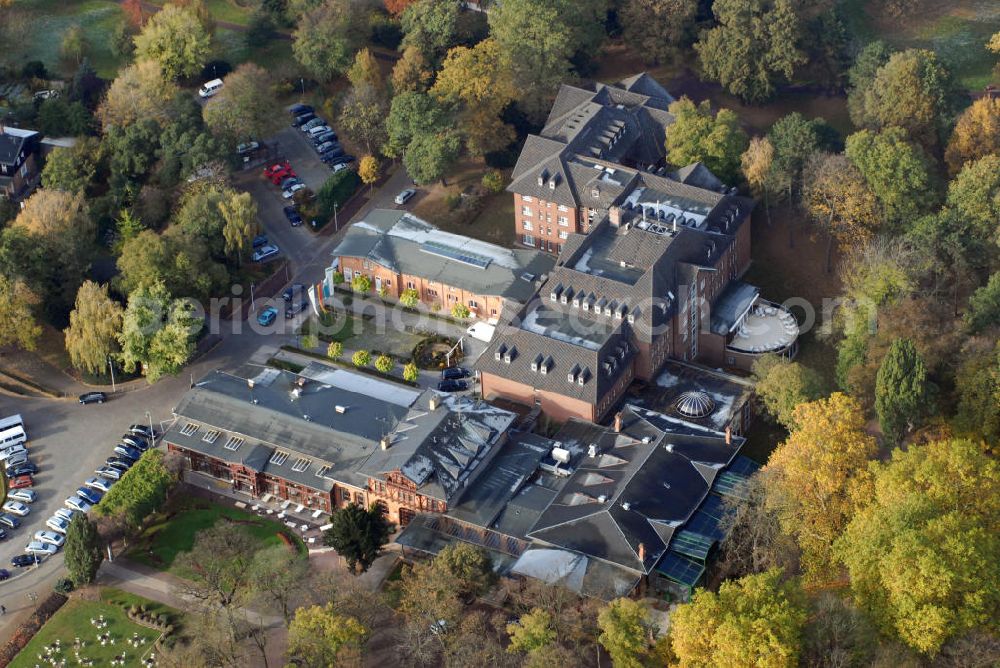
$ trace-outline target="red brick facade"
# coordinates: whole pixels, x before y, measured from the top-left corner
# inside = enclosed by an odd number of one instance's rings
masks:
[[[560,252],[569,234],[585,232],[588,227],[587,222],[578,215],[578,209],[514,193],[514,201],[515,225],[517,240],[521,245],[556,254]]]

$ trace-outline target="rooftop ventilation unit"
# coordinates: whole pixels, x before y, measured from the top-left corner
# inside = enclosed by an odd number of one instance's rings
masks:
[[[631,504],[628,502],[622,502],[621,506],[623,510],[628,511],[630,510]]]
[[[568,464],[571,458],[571,454],[569,450],[557,446],[552,448],[551,455],[553,460],[559,463]]]
[[[343,414],[347,412],[347,407],[342,405],[336,405],[335,408],[335,412],[339,414]]]
[[[597,444],[592,442],[588,447],[588,457],[592,458],[596,458],[598,453]]]

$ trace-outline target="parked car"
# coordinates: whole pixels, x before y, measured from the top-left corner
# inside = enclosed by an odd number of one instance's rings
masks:
[[[294,118],[292,124],[293,127],[300,127],[309,122],[317,118],[315,114],[310,111],[299,115]]]
[[[330,166],[334,174],[347,169],[348,167],[346,163],[337,163],[335,164],[331,164]]]
[[[10,578],[10,572],[6,569],[0,569],[0,581],[6,580]]]
[[[441,378],[445,380],[454,380],[466,378],[470,376],[471,372],[467,369],[463,367],[449,367],[441,371]]]
[[[327,130],[312,136],[312,140],[315,146],[323,143],[327,141],[336,141],[338,138],[337,134],[332,130]]]
[[[14,516],[3,512],[0,516],[0,524],[1,524],[11,529],[15,529],[21,526],[21,520]]]
[[[300,214],[298,212],[293,206],[284,206],[283,211],[285,216],[293,227],[296,227],[301,225],[303,221]]]
[[[107,398],[104,392],[94,391],[96,392],[88,392],[80,395],[78,399],[79,403],[84,405],[93,403],[102,404]]]
[[[140,435],[150,439],[156,438],[158,436],[158,432],[151,426],[143,424],[133,424],[128,428],[131,433]]]
[[[11,513],[22,517],[27,516],[30,512],[30,507],[22,502],[11,499],[9,499],[2,505],[2,510],[7,513]]]
[[[1,528],[0,529],[0,540],[4,540],[9,537],[9,535],[5,529]],[[0,579],[4,579],[5,578],[0,578]]]
[[[12,567],[25,567],[37,564],[39,560],[37,555],[22,554],[14,556],[11,560]]]
[[[285,319],[291,319],[293,318],[298,314],[305,310],[309,305],[309,300],[303,299],[302,301],[288,304],[285,310]]]
[[[39,542],[53,545],[60,548],[65,542],[65,537],[57,532],[46,530],[39,530],[34,535],[34,539]]]
[[[38,541],[32,541],[25,547],[25,553],[29,555],[37,555],[43,557],[51,556],[57,553],[59,548],[50,543],[45,543]]]
[[[109,465],[96,469],[95,473],[104,478],[114,481],[120,479],[123,474],[123,471]]]
[[[30,489],[18,489],[9,491],[6,498],[26,503],[32,503],[37,499],[37,495],[35,491]]]
[[[274,163],[265,168],[263,171],[265,178],[272,179],[274,175],[280,172],[292,172],[292,168],[288,160],[284,160],[283,162]]]
[[[218,93],[223,88],[224,84],[222,79],[217,78],[203,84],[198,91],[200,97],[205,98],[211,97]]]
[[[19,466],[25,465],[29,461],[27,450],[23,450],[10,455],[10,456],[3,460],[7,468],[13,469]]]
[[[320,135],[333,131],[327,124],[322,124],[309,129],[307,132],[308,138],[314,138]]]
[[[33,486],[33,480],[32,475],[19,475],[10,479],[9,486],[12,489],[16,489],[27,488]]]
[[[280,251],[279,247],[272,244],[268,244],[258,249],[252,254],[251,259],[254,262],[261,262],[277,255]]]
[[[287,189],[293,185],[302,182],[295,176],[289,176],[282,180],[279,185],[279,188],[283,190]]]
[[[64,518],[57,515],[55,515],[46,520],[46,526],[52,530],[64,534],[67,532],[70,522]]]
[[[132,446],[141,452],[146,451],[149,447],[149,442],[143,437],[132,434],[126,434],[121,437],[122,442]]]
[[[9,479],[16,478],[16,477],[33,475],[38,473],[38,466],[29,460],[27,462],[14,466],[8,467],[6,472]]]
[[[333,151],[337,149],[342,149],[341,145],[337,142],[331,141],[327,141],[315,147],[317,152],[322,155]]]
[[[23,443],[18,443],[20,444],[11,445],[0,451],[0,461],[6,461],[22,453],[26,453],[27,449]]]
[[[77,511],[66,507],[63,508],[59,508],[54,511],[54,516],[60,517],[66,521],[67,523],[71,522],[74,517],[77,513]]]
[[[256,150],[260,148],[260,144],[256,141],[249,141],[251,142],[242,143],[237,146],[236,151],[237,155],[245,155],[251,153]]]
[[[417,193],[414,189],[405,189],[396,196],[394,201],[398,205],[403,205]]]
[[[139,451],[126,444],[120,444],[115,447],[114,452],[119,455],[129,458],[133,463],[139,459],[141,455]]]
[[[304,183],[298,182],[282,190],[282,197],[285,199],[291,199],[295,193],[305,189],[307,187]]]
[[[468,383],[463,380],[443,380],[438,383],[437,388],[439,391],[446,392],[450,392],[463,391],[468,389]]]
[[[300,128],[303,132],[307,133],[313,128],[325,126],[326,122],[322,118],[314,116],[314,117],[301,125]]]
[[[306,288],[305,284],[298,283],[294,283],[283,291],[281,295],[282,299],[286,302],[290,302],[296,293],[303,292]]]
[[[327,159],[322,160],[325,162],[332,167],[333,167],[339,164],[343,164],[346,165],[356,160],[355,156],[347,154],[349,155],[331,156]]]
[[[108,467],[112,467],[120,471],[124,472],[131,468],[133,461],[117,456],[107,457],[106,463]]]
[[[82,486],[76,490],[76,495],[86,501],[94,505],[98,504],[103,497],[103,492],[92,489],[85,486]]]
[[[84,484],[88,487],[106,494],[114,483],[114,479],[110,479],[102,477],[96,476],[87,479]]]
[[[256,249],[268,244],[268,237],[265,235],[257,235],[253,240],[252,244],[252,248]]]
[[[70,509],[85,513],[90,511],[93,507],[91,503],[77,495],[74,495],[67,498],[63,503]]]
[[[294,116],[300,115],[313,112],[315,110],[312,106],[302,103],[292,105],[287,110]]]
[[[274,307],[268,306],[259,313],[257,319],[258,324],[265,327],[272,325],[275,321],[279,311]]]

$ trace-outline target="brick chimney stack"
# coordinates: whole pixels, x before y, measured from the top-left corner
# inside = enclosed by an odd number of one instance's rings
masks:
[[[623,416],[623,412],[619,412],[615,414],[614,421],[614,430],[616,433],[620,433],[622,428]]]
[[[639,543],[638,548],[638,556],[640,563],[644,564],[646,554],[645,547],[644,543]]]
[[[725,432],[725,441],[727,445],[732,445],[732,430],[731,426],[727,426]]]

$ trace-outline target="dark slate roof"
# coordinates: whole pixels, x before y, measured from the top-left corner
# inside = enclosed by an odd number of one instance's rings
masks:
[[[729,446],[722,435],[663,431],[631,407],[625,407],[621,433],[573,419],[555,438],[562,443],[595,444],[594,456],[588,455],[559,489],[555,498],[529,533],[529,537],[539,542],[574,551],[640,573],[648,573],[665,553],[674,533],[697,509],[710,490],[716,476],[736,455],[743,441],[736,437]],[[639,560],[640,545],[645,559]]]
[[[633,410],[647,409],[656,415],[641,413],[648,419],[664,429],[677,429],[684,425],[695,428],[697,433],[707,430],[719,433],[735,422],[739,424],[742,408],[752,398],[753,384],[747,379],[697,365],[669,359],[664,365],[655,381],[647,384],[640,389],[630,391],[627,402],[635,405]],[[710,398],[714,405],[713,409],[706,417],[694,418],[683,415],[676,410],[677,400],[686,392],[702,392]]]
[[[676,180],[682,183],[713,191],[719,191],[725,187],[725,184],[717,177],[701,162],[696,162],[672,172],[670,176]]]
[[[550,270],[555,261],[547,253],[530,250],[512,250],[471,238],[445,232],[403,210],[377,209],[366,214],[365,219],[351,226],[340,243],[331,253],[335,256],[359,257],[400,273],[412,275],[458,287],[476,294],[500,296],[522,303],[529,299],[535,288],[534,280]]]
[[[14,166],[19,164],[22,151],[30,150],[40,136],[36,131],[0,126],[0,165]]]
[[[760,292],[758,288],[741,281],[732,281],[717,298],[711,309],[711,331],[716,334],[724,336],[729,334],[740,318],[750,309]]]

